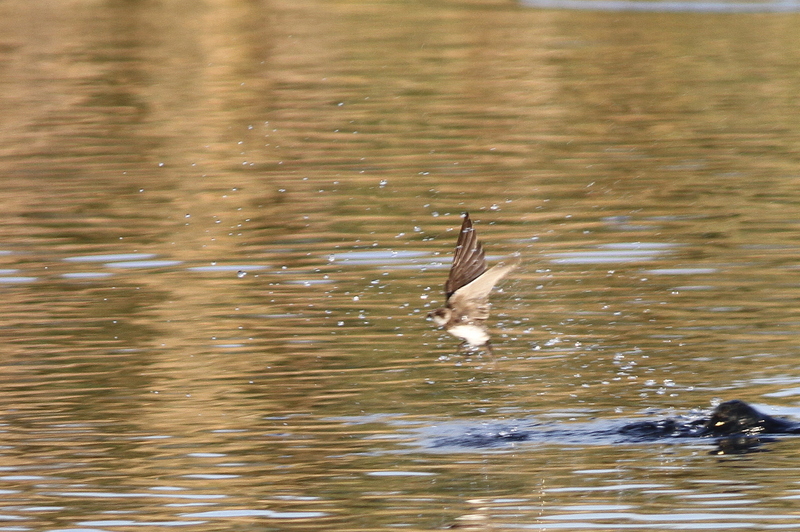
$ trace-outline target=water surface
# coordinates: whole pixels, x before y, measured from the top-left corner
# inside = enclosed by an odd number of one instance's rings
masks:
[[[3,339],[0,418],[0,530],[317,530],[436,529],[454,525],[478,529],[591,530],[793,529],[798,526],[797,438],[785,437],[744,455],[719,455],[710,441],[627,444],[596,440],[574,427],[604,426],[710,408],[716,401],[739,398],[778,415],[797,416],[800,370],[796,353],[800,329],[799,146],[800,43],[796,13],[623,13],[537,9],[505,1],[341,2],[36,3],[13,1],[0,4],[0,174],[4,223],[0,225],[0,333]],[[493,296],[496,357],[457,353],[457,343],[423,319],[438,304],[462,212],[469,210],[492,262],[519,251],[525,263]],[[440,448],[430,444],[438,434],[514,423],[578,431],[571,440],[541,438],[483,448]]]

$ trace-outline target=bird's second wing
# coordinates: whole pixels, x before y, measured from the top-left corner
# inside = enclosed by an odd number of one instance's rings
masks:
[[[488,316],[488,298],[494,286],[504,277],[521,263],[520,257],[515,257],[506,263],[499,263],[471,282],[456,290],[452,295],[448,301],[448,305],[452,308],[474,308],[478,315],[469,317],[473,319],[486,319]]]

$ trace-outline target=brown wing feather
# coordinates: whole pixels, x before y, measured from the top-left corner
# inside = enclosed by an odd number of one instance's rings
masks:
[[[482,246],[473,227],[469,214],[465,213],[455,251],[453,262],[445,288],[446,297],[449,298],[455,291],[471,282],[481,275],[487,268]]]
[[[488,318],[490,309],[489,296],[494,286],[510,272],[520,265],[520,258],[515,256],[507,263],[499,263],[488,270],[472,282],[457,290],[448,300],[448,307],[459,313],[459,320],[471,322],[484,320]]]

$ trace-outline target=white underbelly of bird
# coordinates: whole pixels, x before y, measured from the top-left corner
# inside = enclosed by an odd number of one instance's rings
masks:
[[[454,336],[463,340],[473,347],[477,347],[485,345],[490,338],[488,332],[483,328],[479,326],[466,324],[462,325],[451,326],[446,331]]]

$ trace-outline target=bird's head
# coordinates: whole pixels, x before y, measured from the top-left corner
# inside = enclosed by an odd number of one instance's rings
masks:
[[[445,325],[449,320],[451,316],[452,311],[448,308],[441,308],[431,312],[427,314],[427,318],[432,320],[437,326],[441,327]]]

